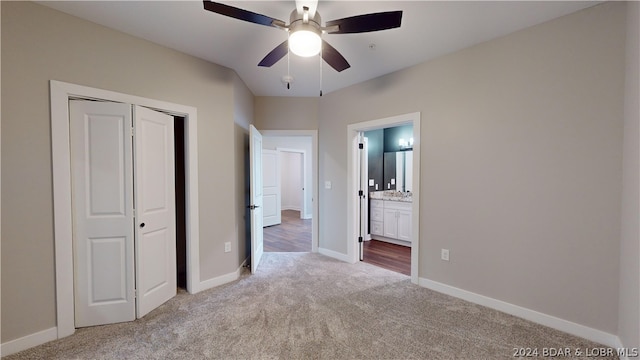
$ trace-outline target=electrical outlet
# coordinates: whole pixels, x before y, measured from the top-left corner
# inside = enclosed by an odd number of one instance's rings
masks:
[[[231,243],[229,242],[225,242],[225,250],[224,248],[225,252],[226,253],[231,252]]]
[[[441,259],[445,261],[449,261],[449,250],[447,249],[441,249]]]

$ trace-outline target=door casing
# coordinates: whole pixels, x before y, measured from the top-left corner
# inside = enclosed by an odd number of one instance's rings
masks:
[[[312,252],[318,252],[318,223],[319,210],[318,205],[318,175],[318,130],[260,130],[264,138],[265,137],[308,137],[311,141],[311,154],[309,154],[311,163],[311,168],[312,170],[310,175],[311,179],[312,195],[311,193],[312,211],[311,217],[312,223]]]
[[[347,223],[347,232],[346,236],[347,248],[347,261],[354,263],[358,261],[359,252],[358,233],[358,225],[359,214],[357,193],[358,187],[357,153],[353,147],[352,142],[358,133],[376,129],[409,124],[413,124],[414,139],[413,150],[413,174],[412,231],[411,266],[411,282],[418,285],[419,261],[420,230],[419,222],[420,216],[419,212],[420,188],[420,135],[421,113],[417,112],[352,124],[347,126],[347,163],[347,190],[352,196],[347,196],[347,215],[350,219]]]
[[[102,100],[140,105],[173,115],[183,117],[185,122],[185,161],[186,225],[187,259],[187,292],[196,293],[201,290],[199,258],[198,155],[197,132],[197,108],[105,90],[52,80],[50,80],[50,98],[51,114],[54,215],[55,272],[56,284],[57,339],[75,333],[74,318],[73,259],[72,244],[72,217],[71,164],[69,140],[69,120],[68,99]]]

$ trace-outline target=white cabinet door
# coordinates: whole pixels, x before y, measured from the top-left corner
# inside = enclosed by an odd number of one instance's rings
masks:
[[[412,213],[411,208],[412,204],[407,202],[391,201],[384,200],[383,221],[383,236],[391,239],[395,239],[410,242],[412,241],[411,226]]]
[[[135,320],[134,235],[133,212],[133,182],[131,124],[131,107],[127,104],[73,100],[69,102],[70,118],[70,143],[72,159],[73,215],[74,287],[75,327],[83,327]]]
[[[371,235],[378,235],[383,236],[383,222],[373,221],[371,221],[371,225],[370,232]]]
[[[177,294],[176,252],[175,207],[174,124],[171,116],[139,106],[134,106],[135,126],[135,166],[136,248],[137,316],[139,319]]]
[[[400,240],[411,242],[412,239],[411,234],[411,211],[402,210],[398,210],[397,227],[397,238]]]
[[[397,238],[398,231],[397,210],[393,209],[384,209],[383,222],[383,230],[384,232],[383,236],[395,239]]]

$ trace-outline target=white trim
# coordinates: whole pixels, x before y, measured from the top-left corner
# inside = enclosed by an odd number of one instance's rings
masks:
[[[200,291],[208,290],[209,289],[237,280],[240,276],[243,270],[246,266],[248,259],[245,259],[241,265],[234,272],[226,274],[210,279],[203,281],[199,284]]]
[[[416,112],[391,117],[362,122],[348,125],[347,130],[347,154],[352,154],[352,139],[360,132],[402,125],[413,124],[414,143],[413,148],[413,185],[412,194],[413,199],[412,206],[412,236],[411,259],[411,282],[418,285],[419,263],[420,225],[420,153],[421,143],[420,139],[421,125],[421,112]],[[347,222],[347,232],[346,236],[347,246],[347,262],[355,263],[358,259],[358,243],[354,239],[358,238],[356,223],[358,223],[358,214],[355,196],[347,196],[347,215],[351,220]],[[348,156],[347,179],[347,191],[353,194],[357,194],[357,183],[354,176],[355,166],[354,155]]]
[[[625,349],[625,348],[630,350],[633,348],[629,347],[625,347],[622,342],[620,338],[617,335],[615,338],[615,345],[611,345],[614,349],[621,350]],[[623,356],[619,354],[619,360],[630,360],[630,359],[627,355]]]
[[[351,263],[355,263],[358,261],[352,261],[352,260],[348,255],[328,249],[324,248],[319,248],[317,253],[345,262]]]
[[[311,217],[312,221],[312,252],[319,252],[318,239],[318,226],[319,222],[318,219],[319,215],[318,204],[318,130],[260,130],[263,137],[274,136],[280,136],[284,137],[291,136],[304,136],[311,137],[312,141],[311,151],[312,183],[312,213]]]
[[[51,80],[50,85],[53,179],[54,207],[54,226],[57,332],[57,337],[61,338],[73,334],[75,330],[74,321],[73,266],[72,245],[71,170],[69,139],[69,121],[68,102],[69,98],[78,98],[95,99],[135,104],[158,110],[185,118],[185,139],[187,146],[185,153],[187,160],[185,164],[186,184],[186,207],[187,275],[187,290],[191,293],[198,293],[200,284],[199,247],[198,163],[197,130],[197,108],[89,87]]]
[[[48,329],[37,332],[20,338],[9,341],[0,345],[0,356],[5,356],[13,354],[18,352],[24,350],[52,341],[57,339],[57,335],[58,331],[56,327],[53,327]]]
[[[516,305],[475,293],[431,280],[424,278],[419,278],[419,285],[426,288],[481,305],[552,328],[602,344],[615,348],[621,347],[619,338],[615,335],[583,325]]]

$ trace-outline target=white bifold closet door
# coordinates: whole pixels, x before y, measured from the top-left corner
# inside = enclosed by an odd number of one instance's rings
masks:
[[[72,160],[74,246],[74,285],[75,327],[81,327],[128,321],[141,317],[176,294],[175,213],[173,117],[142,107],[119,103],[73,100],[69,103],[70,117],[70,141]]]

